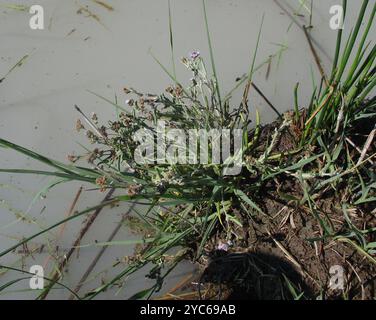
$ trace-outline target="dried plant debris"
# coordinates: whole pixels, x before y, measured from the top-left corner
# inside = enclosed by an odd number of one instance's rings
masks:
[[[76,30],[78,29],[74,28],[65,36],[67,37],[71,35],[75,32],[76,32]]]
[[[101,20],[99,16],[91,11],[91,10],[88,5],[83,6],[77,3],[79,7],[78,11],[77,9],[77,14],[85,16],[85,17],[94,19],[97,22],[103,26],[105,26],[104,25]]]
[[[114,11],[114,7],[103,1],[97,0],[91,0],[95,3],[101,6],[110,11]]]
[[[19,4],[0,4],[0,6],[2,6],[8,9],[9,9],[21,12],[28,12],[30,7],[25,5]]]
[[[0,83],[4,81],[8,75],[12,72],[17,68],[22,66],[29,57],[29,55],[26,55],[22,57],[2,78],[0,78]]]

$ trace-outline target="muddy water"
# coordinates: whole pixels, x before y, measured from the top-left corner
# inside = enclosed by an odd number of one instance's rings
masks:
[[[7,8],[0,4],[0,78],[24,56],[29,55],[22,66],[13,70],[0,85],[0,136],[59,160],[66,161],[66,154],[82,150],[78,143],[86,143],[86,139],[75,132],[74,127],[77,114],[72,105],[77,104],[87,113],[96,112],[102,121],[106,121],[116,115],[113,108],[87,91],[92,91],[113,100],[116,95],[120,103],[124,103],[123,86],[131,86],[143,91],[159,93],[171,82],[148,53],[150,49],[167,67],[171,66],[169,46],[167,0],[108,0],[115,10],[111,11],[91,1],[51,0],[37,1],[45,10],[45,30],[31,30],[29,26],[30,13]],[[256,65],[261,65],[254,78],[255,82],[280,112],[291,109],[293,101],[293,90],[296,83],[300,83],[299,98],[303,106],[309,100],[313,85],[319,81],[319,74],[301,27],[309,24],[310,1],[301,7],[299,0],[278,1],[266,0],[207,0],[207,8],[220,84],[223,92],[229,91],[235,84],[235,79],[249,70],[262,15],[266,15]],[[49,192],[45,198],[33,201],[35,195],[53,181],[44,177],[0,174],[0,252],[22,239],[63,218],[67,213],[80,185],[76,183],[61,184]],[[178,59],[193,50],[199,50],[204,58],[208,58],[208,48],[205,36],[201,1],[172,0],[175,54]],[[105,241],[127,210],[127,206],[103,211],[81,243],[86,246],[72,257],[63,280],[67,286],[74,287],[100,248],[92,244]],[[49,254],[64,256],[82,226],[82,220],[67,225],[60,238],[58,230],[36,239],[22,250],[31,250],[45,243],[43,252],[35,252],[31,258],[23,259],[21,252],[12,253],[0,259],[0,263],[24,268],[35,264],[53,266],[55,261]],[[312,35],[325,69],[329,71],[334,49],[336,33],[329,28],[329,7],[340,2],[336,0],[316,0],[313,7]],[[84,286],[82,293],[109,279],[125,265],[112,267],[116,260],[132,253],[132,246],[113,246],[107,250]],[[107,291],[100,298],[123,299],[152,284],[141,272],[124,281],[123,286]],[[0,149],[0,168],[42,168],[38,163],[10,151]],[[8,289],[0,298],[34,298],[36,293],[28,290],[28,281],[21,281]],[[275,119],[275,114],[256,93],[252,93],[251,107],[259,109],[264,123]],[[79,200],[76,210],[99,203],[104,194],[85,189]],[[172,286],[180,278],[195,270],[193,265],[184,262],[168,280],[167,288]],[[140,238],[123,226],[114,240],[130,240]],[[357,13],[359,0],[351,0],[349,6],[348,24],[352,25]],[[22,276],[14,271],[0,275],[0,284]],[[65,298],[69,295],[66,290],[57,288],[51,292],[49,298]],[[189,79],[190,75],[177,63],[178,79]],[[78,14],[79,7],[87,5],[91,15],[84,11]],[[16,4],[32,5],[34,1],[21,1]],[[262,65],[272,55],[271,63]],[[233,102],[238,104],[239,92]],[[13,1],[0,1],[9,4]]]

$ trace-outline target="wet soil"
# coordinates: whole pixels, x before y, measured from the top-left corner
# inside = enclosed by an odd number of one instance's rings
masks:
[[[298,205],[303,196],[303,190],[298,180],[289,176],[282,175],[261,187],[258,204],[266,215],[245,216],[233,209],[237,218],[242,223],[243,228],[235,224],[231,225],[237,236],[225,250],[218,250],[218,243],[225,243],[229,236],[219,228],[206,247],[209,257],[204,257],[199,261],[202,269],[200,280],[202,291],[210,287],[201,298],[255,299],[376,299],[376,265],[349,242],[334,241],[332,237],[325,237],[325,231],[319,219],[326,221],[337,234],[346,234],[349,228],[341,206],[351,195],[347,187],[347,177],[338,185],[336,190],[329,188],[323,190],[315,200],[317,217],[307,205]],[[376,226],[375,203],[357,206],[348,213],[353,225],[363,230]],[[292,151],[296,146],[295,137],[299,137],[299,130],[291,126],[282,133],[274,151],[285,152]],[[270,141],[271,134],[281,125],[279,121],[263,127],[260,141]],[[368,123],[359,123],[359,128],[353,128],[356,133],[372,129],[373,125]],[[367,241],[375,242],[375,233],[366,236]],[[375,145],[370,152],[375,153]]]

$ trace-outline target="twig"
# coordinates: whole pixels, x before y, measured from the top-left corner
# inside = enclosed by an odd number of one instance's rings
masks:
[[[346,261],[349,265],[355,274],[358,279],[359,282],[361,287],[362,295],[362,300],[366,300],[365,295],[365,290],[362,279],[361,278],[358,273],[350,262],[346,260]]]
[[[277,239],[275,239],[270,232],[271,231],[267,231],[268,234],[274,242],[281,250],[285,255],[287,259],[293,263],[299,270],[303,271],[303,267],[301,265],[284,247]]]
[[[80,196],[84,187],[81,186],[76,194],[76,195],[66,215],[66,218],[71,216],[73,213]],[[66,226],[66,223],[64,223],[60,228],[57,238],[58,240],[62,235]],[[44,267],[45,269],[48,263],[51,258],[51,255],[49,255],[44,264]]]
[[[282,1],[278,0],[273,0],[276,5],[291,19],[293,23],[299,27],[300,29],[304,30],[304,26],[300,24],[290,12],[280,3]],[[311,40],[314,45],[324,54],[327,59],[331,62],[333,61],[332,57],[328,54],[318,41],[312,37],[311,36]],[[284,5],[293,11],[291,7],[288,3],[284,1]]]
[[[353,147],[361,154],[362,154],[362,150],[357,146],[356,146],[354,142],[347,137],[346,136],[346,141]],[[370,159],[368,159],[368,162],[372,165],[375,163]]]
[[[83,190],[83,187],[81,186],[78,191],[74,199],[68,212],[67,217],[71,216],[73,214],[74,210],[75,207]],[[67,223],[64,223],[61,227],[60,231],[59,232],[59,238],[62,235],[65,229]]]
[[[376,132],[376,124],[374,128],[371,132],[368,137],[363,149],[361,153],[361,155],[357,163],[358,166],[361,162],[362,162],[366,155],[370,146],[371,146],[373,140]]]
[[[172,294],[174,293],[185,285],[192,279],[193,275],[194,274],[190,274],[184,278],[175,286],[170,290],[169,291],[167,294]]]
[[[253,81],[251,84],[252,86],[256,91],[265,101],[272,109],[278,116],[280,119],[282,116],[282,115],[274,106],[270,101],[263,93]]]
[[[287,259],[293,263],[299,270],[302,274],[310,279],[316,284],[317,284],[317,282],[303,267],[288,251],[270,232],[268,229],[267,232],[268,234],[274,242],[280,249],[285,255]]]
[[[101,258],[108,247],[108,245],[104,246],[103,246],[89,266],[82,277],[81,278],[78,284],[74,290],[75,293],[79,292],[82,286],[89,276],[100,259]],[[109,237],[106,242],[108,243],[112,241],[121,228],[125,220],[128,215],[132,210],[136,204],[132,202],[132,204],[128,211],[125,213],[120,221]],[[69,300],[73,300],[76,296],[72,293],[70,297],[69,296]]]
[[[58,281],[59,275],[60,274],[62,273],[64,268],[67,264],[70,258],[73,254],[76,249],[79,245],[84,236],[87,232],[101,211],[102,211],[103,207],[99,207],[101,208],[96,209],[94,213],[90,216],[90,218],[86,223],[84,227],[81,230],[77,238],[72,245],[71,249],[69,251],[64,257],[63,261],[61,261],[58,267],[58,269],[54,274],[52,278],[52,281],[48,288],[43,292],[42,293],[39,298],[42,300],[46,299],[47,296],[55,282]],[[107,194],[101,203],[105,203],[106,202],[110,199],[115,190],[113,187]]]
[[[325,82],[328,87],[329,85],[328,81],[323,67],[321,63],[321,61],[314,47],[310,36],[307,30],[307,26],[303,26],[304,33],[306,37],[310,47],[310,49],[313,55],[317,66],[321,75]]]

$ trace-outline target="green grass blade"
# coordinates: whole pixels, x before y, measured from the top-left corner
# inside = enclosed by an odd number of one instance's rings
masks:
[[[168,5],[169,23],[169,36],[170,46],[172,65],[174,78],[176,78],[176,69],[175,60],[174,49],[173,32],[172,21],[171,4],[170,0],[168,0]]]
[[[210,56],[212,67],[213,73],[216,83],[216,90],[218,98],[218,100],[221,110],[223,110],[222,107],[222,102],[218,79],[217,75],[215,62],[213,49],[210,32],[209,29],[207,14],[205,0],[202,0],[204,16],[205,24],[206,31],[209,48]]]

